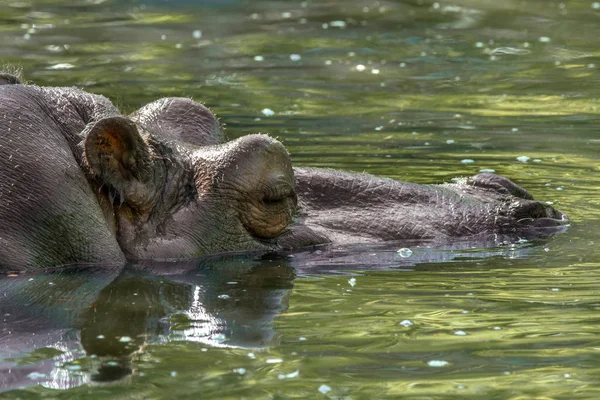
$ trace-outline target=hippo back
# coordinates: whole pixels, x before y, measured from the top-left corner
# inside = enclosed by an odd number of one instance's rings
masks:
[[[81,153],[78,149],[79,134],[92,117],[94,110],[81,106],[79,97],[90,96],[75,89],[55,88],[51,89],[22,85],[17,83],[0,85],[0,183],[0,220],[3,226],[0,232],[0,268],[7,270],[18,270],[51,265],[62,265],[77,262],[96,262],[100,260],[122,262],[124,258],[95,194],[81,168]],[[109,112],[110,106],[102,104],[102,112]]]

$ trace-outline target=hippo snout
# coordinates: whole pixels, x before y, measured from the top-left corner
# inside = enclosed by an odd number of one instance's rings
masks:
[[[562,228],[570,223],[569,219],[567,215],[557,210],[551,206],[542,202],[533,200],[525,200],[520,202],[515,215],[518,224],[525,227],[544,228]]]
[[[220,147],[217,160],[213,160],[213,164],[218,164],[222,174],[218,180],[220,185],[214,189],[226,195],[237,203],[236,209],[239,213],[238,217],[246,231],[256,238],[267,239],[275,237],[282,233],[290,224],[296,212],[297,200],[294,184],[294,175],[289,154],[283,145],[278,141],[266,135],[258,134],[252,134],[227,143]]]

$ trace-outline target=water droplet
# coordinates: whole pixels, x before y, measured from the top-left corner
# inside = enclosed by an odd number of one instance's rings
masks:
[[[406,327],[409,327],[415,324],[412,321],[408,320],[404,320],[400,322],[399,325]]]
[[[442,360],[431,360],[426,363],[431,367],[443,367],[448,365],[449,363],[449,362]]]
[[[402,248],[398,250],[397,249],[397,254],[404,258],[406,258],[410,257],[413,253],[413,252],[411,249],[407,248]]]
[[[324,394],[325,394],[331,391],[332,390],[331,387],[328,386],[324,384],[318,388],[318,391]]]
[[[516,158],[519,161],[525,163],[530,160],[530,157],[526,156],[520,156]]]
[[[194,30],[192,36],[196,39],[200,39],[202,36],[202,32],[199,30]]]

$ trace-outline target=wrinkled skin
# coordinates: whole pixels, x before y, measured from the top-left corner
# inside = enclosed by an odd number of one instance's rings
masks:
[[[416,185],[366,175],[315,169],[293,168],[288,153],[281,143],[265,135],[249,135],[224,144],[217,119],[206,107],[185,98],[164,98],[147,105],[128,117],[122,116],[107,98],[72,88],[54,88],[23,85],[12,75],[0,74],[0,219],[3,225],[0,235],[0,267],[6,270],[41,268],[77,263],[121,264],[127,260],[187,258],[223,252],[291,249],[331,242],[344,244],[404,239],[445,239],[485,234],[519,235],[538,230],[552,232],[569,222],[565,215],[533,199],[527,192],[502,176],[482,174],[455,184],[437,185]]]

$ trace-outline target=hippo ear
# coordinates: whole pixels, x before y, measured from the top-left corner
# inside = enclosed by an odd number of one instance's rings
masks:
[[[122,116],[111,116],[100,120],[86,127],[87,135],[84,140],[84,155],[93,174],[103,182],[109,184],[122,194],[133,179],[144,182],[149,178],[151,161],[150,151],[146,143],[140,135],[134,122]]]

